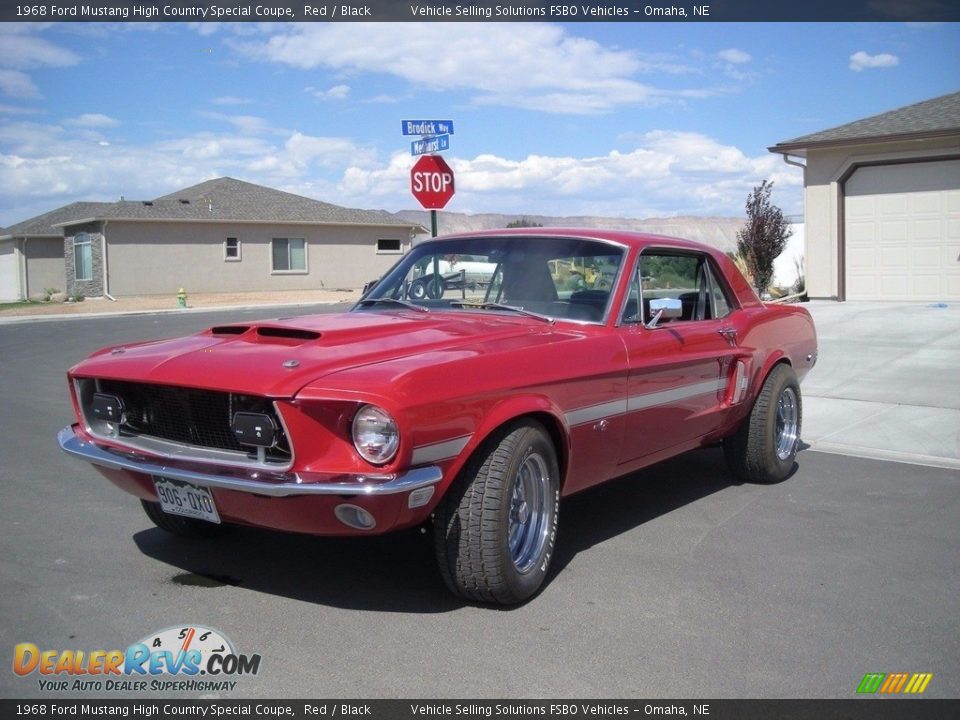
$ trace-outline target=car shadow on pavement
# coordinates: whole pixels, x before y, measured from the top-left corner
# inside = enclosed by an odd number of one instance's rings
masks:
[[[722,449],[710,448],[687,453],[614,480],[566,499],[561,505],[560,534],[548,581],[558,574],[580,553],[653,520],[731,486],[741,484],[730,472],[725,464]]]
[[[312,603],[350,609],[415,613],[440,613],[454,611],[468,604],[447,592],[434,563],[432,528],[423,533],[416,529],[372,537],[334,538],[304,536],[246,528],[232,528],[219,537],[203,540],[189,540],[152,528],[136,533],[133,538],[142,554],[176,568],[169,580],[172,584],[212,588],[240,588]],[[584,492],[562,502],[560,535],[547,585],[579,554],[605,541],[735,484],[718,449],[691,452]]]

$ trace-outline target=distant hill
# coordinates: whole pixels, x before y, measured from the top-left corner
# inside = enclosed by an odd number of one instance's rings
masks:
[[[736,233],[744,224],[744,218],[726,217],[679,217],[639,219],[590,216],[559,217],[535,215],[481,214],[468,214],[439,211],[438,216],[438,232],[444,234],[502,228],[513,222],[525,220],[547,227],[572,227],[639,231],[685,238],[701,242],[727,252],[736,248]],[[428,211],[406,210],[394,214],[405,221],[418,223],[429,229],[431,220]]]

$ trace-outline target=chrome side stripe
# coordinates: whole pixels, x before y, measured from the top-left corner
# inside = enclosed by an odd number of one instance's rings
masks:
[[[570,427],[653,407],[721,390],[727,387],[727,379],[718,379],[705,381],[654,392],[633,395],[624,400],[619,400],[576,409],[565,413],[566,422]]]
[[[566,423],[570,426],[574,426],[596,421],[608,417],[625,414],[628,408],[628,401],[623,399],[586,407],[570,411],[565,414]]]
[[[468,435],[446,441],[415,447],[412,454],[411,464],[416,465],[436,462],[455,457],[465,448],[472,435]]]
[[[631,396],[627,402],[627,411],[630,412],[669,403],[717,391],[727,382],[716,379],[645,394]]]

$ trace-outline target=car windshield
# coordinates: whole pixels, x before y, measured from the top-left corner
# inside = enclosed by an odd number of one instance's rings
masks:
[[[623,260],[624,249],[618,245],[585,239],[537,236],[462,238],[427,242],[417,246],[376,284],[357,305],[357,310],[396,309],[407,303],[429,310],[438,309],[467,312],[517,312],[557,319],[599,323],[606,318],[612,290]]]

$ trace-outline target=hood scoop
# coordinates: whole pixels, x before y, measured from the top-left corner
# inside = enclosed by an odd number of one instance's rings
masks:
[[[320,332],[302,328],[283,326],[264,325],[260,326],[239,325],[213,326],[209,331],[213,336],[228,337],[240,337],[247,342],[280,344],[285,345],[299,345],[303,343],[318,340],[321,336]]]
[[[297,328],[270,326],[261,326],[257,328],[257,336],[265,338],[272,338],[291,339],[305,341],[315,340],[320,338],[321,334],[315,331]]]

